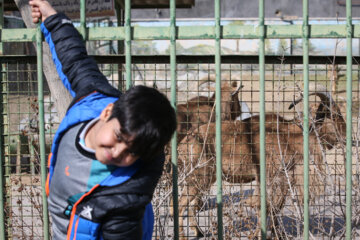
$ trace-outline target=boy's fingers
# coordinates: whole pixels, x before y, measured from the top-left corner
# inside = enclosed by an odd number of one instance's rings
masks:
[[[42,19],[43,22],[47,17],[56,14],[56,10],[45,0],[30,0],[29,3],[29,4],[32,8],[32,12],[39,12],[40,14],[38,17]]]
[[[34,12],[31,14],[32,18],[38,18],[42,15],[41,14],[37,12]]]
[[[32,13],[36,12],[39,13],[40,13],[39,9],[37,8],[32,8]]]
[[[41,17],[41,13],[37,11],[32,11],[31,16],[33,18],[33,22],[36,23],[38,22]]]
[[[39,6],[39,2],[41,1],[35,0],[30,0],[29,3],[29,4],[31,7],[31,14],[33,23],[38,23],[40,18],[41,18],[41,14]]]
[[[42,0],[30,0],[29,3],[31,5],[39,4],[41,1]]]
[[[39,18],[33,18],[33,23],[38,23],[39,22]]]
[[[31,0],[30,2],[29,0],[29,5],[32,6],[32,7],[37,5],[35,1]]]
[[[30,5],[32,9],[37,9],[39,12],[40,8],[41,1],[34,0],[30,0],[32,1],[29,1],[29,5]]]
[[[33,24],[34,23],[35,23],[39,22],[39,18],[36,17],[32,17]]]

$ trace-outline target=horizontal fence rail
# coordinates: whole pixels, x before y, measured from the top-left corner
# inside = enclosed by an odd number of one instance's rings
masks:
[[[132,55],[132,64],[170,64],[170,60],[169,55]],[[176,58],[177,64],[208,64],[215,63],[214,55],[177,55]],[[253,64],[258,63],[258,55],[221,55],[221,64]],[[288,55],[282,56],[269,56],[265,55],[265,64],[279,64],[283,63],[288,64],[303,64],[303,56],[293,56]],[[336,58],[329,56],[317,56],[309,55],[309,64],[330,64],[341,65],[346,64],[347,60],[347,56],[336,56]],[[112,55],[89,55],[101,64],[113,64],[111,63],[125,64],[126,60],[124,55],[110,54]],[[0,62],[8,63],[12,62],[25,63],[36,63],[36,56],[20,55],[8,55],[6,56],[0,56]],[[356,56],[352,56],[353,62],[360,63],[360,57]]]
[[[215,39],[215,27],[211,26],[176,26],[176,40]],[[170,27],[153,27],[135,26],[130,28],[131,30],[131,40],[170,40]],[[86,28],[87,35],[85,40],[89,41],[100,40],[126,40],[126,27],[94,27],[92,28]],[[302,38],[302,25],[264,25],[265,37],[267,39],[288,39],[286,38],[298,39]],[[257,39],[261,36],[259,26],[244,26],[220,26],[220,31],[221,39]],[[309,25],[309,38],[347,38],[347,27],[342,25],[317,24],[315,25]],[[36,32],[34,29],[2,29],[1,34],[1,42],[30,42],[35,40]],[[352,24],[351,26],[353,30],[352,38],[360,38],[360,24]]]

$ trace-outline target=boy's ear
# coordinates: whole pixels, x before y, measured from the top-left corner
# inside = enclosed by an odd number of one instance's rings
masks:
[[[112,110],[114,105],[115,104],[111,103],[107,105],[102,111],[100,115],[100,120],[101,120],[106,122],[110,117],[112,113]]]

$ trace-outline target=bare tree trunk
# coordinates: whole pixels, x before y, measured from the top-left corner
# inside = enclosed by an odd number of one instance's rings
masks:
[[[54,64],[52,60],[50,50],[47,44],[43,44],[43,71],[45,75],[52,97],[54,100],[58,115],[61,120],[65,115],[67,109],[72,99],[71,95],[63,85],[58,75]],[[32,22],[31,14],[31,10],[27,0],[14,0],[20,12],[24,22],[28,28],[33,28],[37,26]]]

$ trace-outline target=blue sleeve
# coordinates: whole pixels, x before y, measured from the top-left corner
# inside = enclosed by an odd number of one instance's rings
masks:
[[[82,37],[74,27],[70,19],[63,14],[59,13],[49,17],[42,23],[41,28],[46,40],[49,45],[54,63],[55,63],[57,71],[64,85],[70,92],[73,97],[77,97],[80,93],[83,96],[88,94],[94,91],[98,91],[113,96],[119,96],[119,92],[111,86],[105,76],[100,71],[94,59],[88,56]]]
[[[154,215],[153,208],[151,203],[150,203],[146,206],[144,216],[142,222],[142,240],[151,240],[152,238],[154,223]]]

